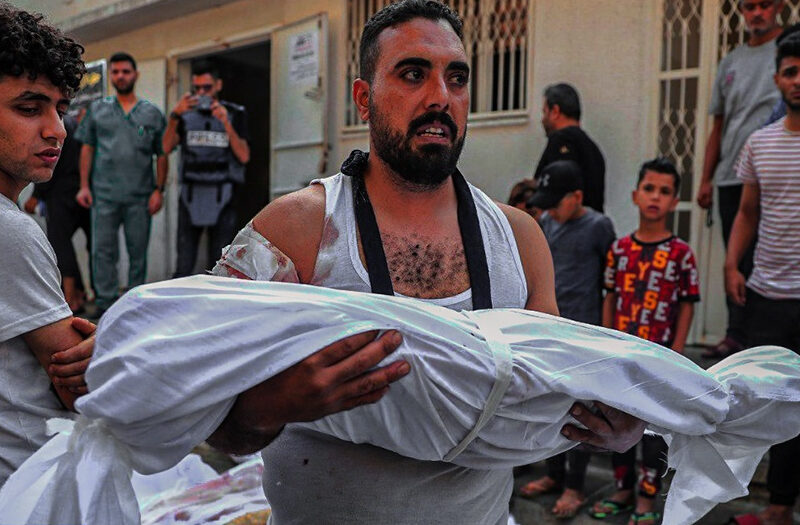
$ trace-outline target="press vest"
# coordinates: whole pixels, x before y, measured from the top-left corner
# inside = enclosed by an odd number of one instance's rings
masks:
[[[244,183],[244,167],[235,157],[231,149],[228,135],[223,124],[209,112],[192,110],[182,114],[182,123],[181,182],[209,183],[214,184],[224,182]],[[242,106],[236,106],[227,102],[221,102],[228,110],[228,118],[231,123],[235,111],[243,111]]]
[[[220,212],[231,200],[233,193],[233,183],[243,183],[245,179],[245,166],[236,159],[230,146],[229,138],[224,125],[209,112],[194,110],[182,114],[180,176],[182,184],[181,200],[188,210],[192,224],[196,226],[211,226],[216,224]],[[244,111],[244,107],[221,101],[228,111],[228,119],[232,123],[235,112]]]

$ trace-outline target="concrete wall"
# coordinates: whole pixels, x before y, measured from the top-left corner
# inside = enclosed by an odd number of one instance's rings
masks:
[[[584,111],[583,126],[602,148],[607,161],[606,208],[620,234],[629,233],[636,225],[636,216],[629,197],[639,163],[655,154],[650,150],[655,129],[652,114],[653,98],[657,95],[654,58],[658,25],[653,2],[638,0],[531,0],[532,14],[528,110],[510,120],[495,118],[470,119],[469,134],[460,165],[467,178],[498,200],[505,201],[513,183],[531,175],[546,142],[540,123],[543,87],[563,80],[574,84],[581,93]],[[342,102],[350,91],[336,72],[345,70],[346,0],[250,0],[228,1],[222,5],[159,21],[86,44],[86,60],[94,60],[124,49],[141,61],[166,59],[167,73],[166,84],[168,107],[177,99],[177,59],[224,49],[238,36],[263,32],[325,11],[329,16],[331,74],[328,86],[330,106],[329,133],[331,148],[327,173],[335,172],[344,156],[353,148],[367,146],[367,131],[343,128],[345,107]],[[16,0],[17,5],[41,10],[55,21],[73,19],[80,9],[139,4],[175,4],[184,0]]]
[[[601,147],[607,162],[607,210],[620,234],[634,230],[637,218],[629,197],[638,168],[645,158],[655,156],[648,148],[655,124],[651,124],[651,97],[656,96],[656,86],[651,66],[654,43],[653,30],[657,26],[652,3],[639,0],[533,0],[533,38],[527,118],[505,125],[502,120],[471,121],[460,167],[467,178],[498,200],[505,201],[512,185],[523,177],[530,177],[546,144],[546,138],[540,124],[543,90],[549,84],[562,81],[571,82],[581,92],[583,107],[583,126]],[[366,132],[353,135],[339,132],[341,154],[330,157],[336,159],[355,147],[364,147],[367,141]],[[337,109],[337,122],[343,122],[342,112]]]

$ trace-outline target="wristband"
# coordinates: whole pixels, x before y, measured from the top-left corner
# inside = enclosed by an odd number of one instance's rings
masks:
[[[157,185],[155,189],[161,193],[164,194],[165,190],[165,185],[161,184],[163,185]]]
[[[170,118],[173,119],[179,120],[181,119],[181,115],[175,112],[176,111],[171,111],[169,115]]]

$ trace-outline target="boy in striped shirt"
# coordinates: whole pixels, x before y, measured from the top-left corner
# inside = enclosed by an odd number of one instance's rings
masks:
[[[745,307],[748,345],[780,345],[800,352],[800,195],[800,35],[793,35],[780,43],[777,52],[775,82],[787,106],[786,117],[753,133],[742,150],[737,171],[744,185],[739,210],[734,222],[725,263],[726,291],[732,300]],[[792,511],[800,489],[800,436],[771,448],[767,483],[770,494],[770,504],[759,516],[739,517],[736,523],[792,524]],[[737,267],[747,247],[757,235],[753,272],[747,282]]]

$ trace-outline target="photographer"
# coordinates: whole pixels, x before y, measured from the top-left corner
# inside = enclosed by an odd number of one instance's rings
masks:
[[[234,183],[244,183],[245,166],[249,160],[250,154],[247,138],[246,114],[244,107],[217,99],[223,85],[218,72],[211,63],[203,61],[193,64],[191,80],[193,92],[184,94],[171,113],[163,138],[163,149],[168,154],[180,143],[181,149],[179,174],[182,186],[179,201],[176,278],[190,275],[194,269],[200,236],[205,228],[209,230],[208,256],[207,265],[212,268],[224,246],[231,241],[236,232],[236,212],[232,202]]]

